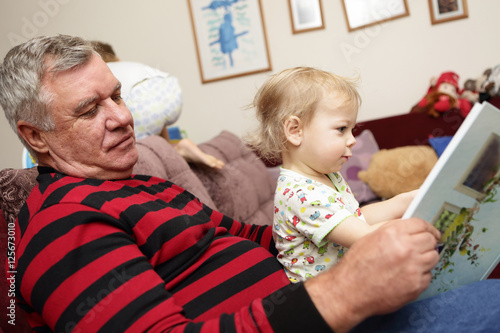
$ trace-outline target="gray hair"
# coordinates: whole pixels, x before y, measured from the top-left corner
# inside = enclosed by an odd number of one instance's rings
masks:
[[[52,131],[55,126],[50,111],[53,95],[42,85],[47,75],[53,75],[86,64],[95,52],[91,43],[81,38],[66,35],[48,36],[37,37],[14,47],[8,52],[0,66],[0,104],[11,127],[31,154],[36,158],[36,153],[20,135],[17,130],[18,121],[23,120],[44,131]],[[50,71],[47,65],[47,60],[50,60]]]

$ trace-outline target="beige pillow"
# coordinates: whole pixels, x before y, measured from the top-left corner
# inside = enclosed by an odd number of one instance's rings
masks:
[[[438,157],[434,150],[429,146],[420,145],[422,146],[407,146],[390,149],[383,149],[373,155],[367,170],[359,171],[358,178],[367,183],[375,194],[382,198],[390,198],[398,194],[419,188],[437,161]]]

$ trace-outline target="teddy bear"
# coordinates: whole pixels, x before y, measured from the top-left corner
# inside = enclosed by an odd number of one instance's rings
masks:
[[[417,189],[421,186],[437,161],[438,157],[434,149],[426,145],[418,145],[416,146],[406,146],[389,149],[382,149],[372,155],[368,168],[358,172],[358,178],[367,184],[374,193],[381,198],[388,199],[398,194]]]
[[[460,96],[461,92],[458,82],[459,82],[459,75],[453,72],[443,72],[437,80],[433,79],[427,93],[420,101],[420,102],[411,109],[410,113],[426,113],[435,118],[452,109],[458,109],[461,115],[465,118],[473,107],[470,101]]]

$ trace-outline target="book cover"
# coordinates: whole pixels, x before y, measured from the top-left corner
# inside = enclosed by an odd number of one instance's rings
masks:
[[[436,226],[442,234],[439,244],[440,260],[432,272],[432,283],[419,299],[423,299],[488,277],[500,260],[500,198],[497,193],[500,182],[500,111],[488,102],[475,105],[447,146],[421,187],[417,195],[402,218],[415,216],[423,219]]]

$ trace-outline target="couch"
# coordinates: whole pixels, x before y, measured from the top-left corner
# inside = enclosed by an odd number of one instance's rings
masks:
[[[199,145],[202,150],[217,157],[227,163],[220,172],[203,166],[191,165],[185,162],[165,140],[157,136],[148,137],[138,141],[139,159],[133,173],[154,175],[171,181],[187,189],[200,198],[202,202],[238,220],[255,224],[271,224],[273,215],[273,198],[277,173],[276,167],[261,161],[256,154],[246,148],[238,137],[228,131],[224,131],[212,139]],[[428,145],[429,136],[437,136],[453,135],[461,124],[462,120],[458,113],[451,113],[435,120],[423,114],[405,114],[362,122],[355,128],[355,134],[358,138],[359,158],[353,161],[352,170],[356,171],[368,165],[371,153],[379,149],[389,149],[406,145]],[[0,247],[1,253],[6,253],[9,232],[16,232],[10,227],[14,223],[18,212],[31,189],[35,186],[37,171],[33,169],[5,169],[0,172]],[[21,309],[15,309],[16,323],[15,332],[30,331]],[[366,184],[361,184],[356,177],[356,172],[342,171],[346,173],[350,187],[362,186],[372,198],[365,201],[373,200],[373,193],[369,193]],[[7,290],[5,270],[0,269],[0,290]],[[6,309],[8,300],[3,294],[0,298],[0,308]],[[13,327],[0,320],[3,331],[10,332]],[[500,270],[498,266],[489,278],[500,278]],[[0,259],[0,266],[5,267],[7,259],[2,255]]]

